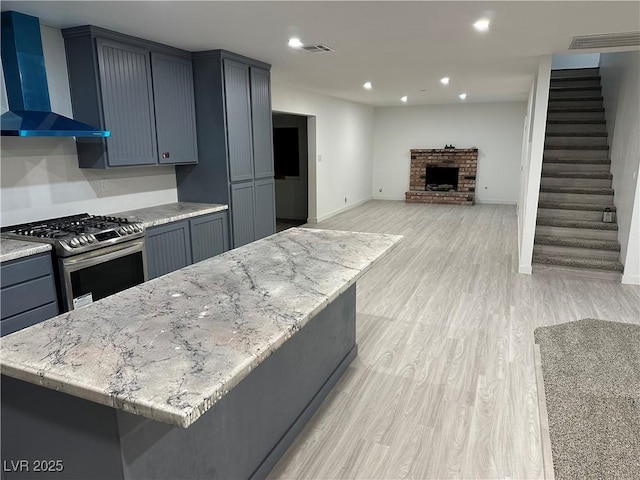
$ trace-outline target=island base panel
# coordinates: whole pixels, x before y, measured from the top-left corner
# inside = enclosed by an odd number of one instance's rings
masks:
[[[354,284],[312,319],[191,426],[185,429],[152,420],[20,381],[3,377],[2,461],[25,458],[26,451],[35,458],[62,459],[66,470],[59,474],[47,474],[54,478],[116,478],[120,479],[155,478],[264,478],[273,467],[313,414],[357,354],[355,339],[355,307],[356,289]],[[27,421],[11,421],[5,424],[5,387],[16,393],[8,396],[19,399],[27,390],[32,401],[25,404],[14,401],[8,414]],[[4,471],[5,480],[30,478],[24,473]],[[85,450],[89,442],[96,458],[88,462]]]

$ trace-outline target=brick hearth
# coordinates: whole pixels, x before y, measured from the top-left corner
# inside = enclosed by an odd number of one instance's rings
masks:
[[[411,149],[410,176],[410,190],[405,193],[405,202],[410,203],[434,203],[464,205],[473,205],[476,181],[478,148],[469,149]],[[426,191],[426,180],[425,175],[427,166],[434,167],[458,167],[458,185],[456,191]]]

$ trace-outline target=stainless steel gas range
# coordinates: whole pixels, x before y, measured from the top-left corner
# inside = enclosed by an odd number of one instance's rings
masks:
[[[65,311],[80,307],[143,282],[147,280],[146,256],[144,242],[144,225],[127,219],[107,216],[94,216],[85,213],[76,215],[6,227],[1,228],[2,237],[26,241],[46,243],[53,245],[54,264],[57,269],[57,278],[59,297],[61,308]]]

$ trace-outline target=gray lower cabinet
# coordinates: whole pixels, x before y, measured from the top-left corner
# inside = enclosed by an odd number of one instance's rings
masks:
[[[69,76],[72,105],[75,119],[112,132],[109,138],[76,138],[78,161],[81,168],[108,168],[128,166],[194,164],[198,162],[192,64],[189,52],[93,26],[84,26],[63,29]]]
[[[259,239],[270,235],[276,232],[275,217],[275,181],[272,177],[268,179],[255,180],[255,213],[254,217],[255,231],[255,238]]]
[[[152,279],[214,256],[229,250],[229,237],[226,212],[218,212],[147,229],[145,236],[148,278]]]
[[[0,268],[1,286],[0,308],[1,312],[0,331],[1,337],[58,315],[59,311],[51,256],[49,252],[3,263]]]
[[[148,278],[152,279],[184,267],[192,263],[189,226],[188,220],[185,220],[147,229],[145,236],[145,243],[147,258],[147,264]]]
[[[226,212],[222,212],[196,217],[190,220],[190,228],[193,264],[220,254],[229,250],[229,236]]]
[[[256,240],[255,223],[255,200],[254,181],[244,182],[231,185],[231,207],[233,214],[232,218],[233,228],[233,246],[236,248]]]

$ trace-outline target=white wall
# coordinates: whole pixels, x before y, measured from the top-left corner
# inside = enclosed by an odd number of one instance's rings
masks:
[[[614,201],[617,209],[618,239],[621,245],[621,260],[625,266],[623,282],[640,284],[640,228],[638,224],[640,196],[638,174],[640,162],[640,51],[602,54],[600,58],[600,72],[602,80],[603,94],[609,140],[611,164],[611,171],[613,175]]]
[[[539,195],[546,129],[546,125],[551,69],[551,56],[541,56],[534,88],[530,95],[530,101],[533,107],[530,126],[530,144],[528,150],[528,159],[522,163],[525,189],[522,204],[518,206],[519,213],[519,228],[520,232],[519,259],[518,273],[532,274],[532,260]]]
[[[303,91],[289,86],[279,80],[277,72],[273,72],[272,81],[272,109],[279,112],[313,116],[309,119],[308,126],[310,139],[309,146],[309,222],[321,221],[341,211],[371,199],[373,144],[373,128],[374,108],[369,106]]]
[[[551,69],[568,69],[587,68],[598,67],[600,59],[600,53],[593,53],[591,54],[576,54],[554,55],[552,57],[552,62]]]
[[[73,138],[15,138],[3,137],[1,147],[0,224],[7,225],[83,212],[97,214],[110,213],[177,201],[176,181],[173,167],[122,169],[106,171],[78,169],[76,150]],[[43,26],[41,30],[52,110],[63,115],[72,116],[71,104],[63,39],[60,30]],[[2,103],[1,112],[8,110],[4,82],[2,75]],[[102,190],[102,180],[106,180],[107,191]]]
[[[522,143],[522,127],[527,105],[523,102],[502,103],[389,107],[377,108],[375,112],[374,135],[373,197],[383,199],[404,199],[404,194],[409,188],[410,149],[429,148],[442,148],[448,143],[460,148],[478,147],[478,168],[475,200],[479,203],[493,203],[516,204],[519,187],[518,182]]]

